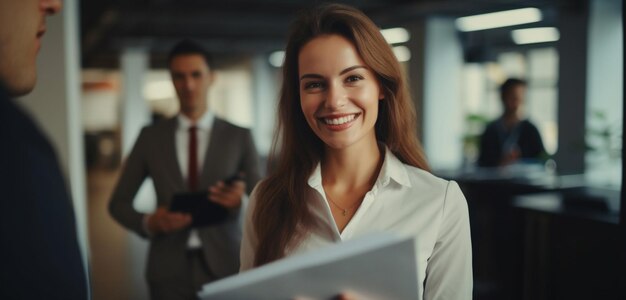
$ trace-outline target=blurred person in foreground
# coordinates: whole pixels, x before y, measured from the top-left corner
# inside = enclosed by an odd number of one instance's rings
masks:
[[[35,86],[37,74],[36,58],[41,46],[41,40],[46,31],[46,17],[61,11],[61,0],[0,0],[0,174],[0,209],[3,215],[0,219],[0,299],[88,299],[87,279],[78,243],[75,219],[72,202],[53,147],[32,119],[14,103],[12,98],[23,96],[31,92]]]
[[[283,70],[283,80],[279,103],[279,130],[276,134],[280,147],[274,144],[276,165],[253,192],[245,220],[241,256],[242,271],[261,266],[284,257],[320,249],[326,245],[381,231],[416,238],[416,273],[419,281],[414,284],[420,299],[470,299],[472,295],[472,259],[468,210],[466,201],[457,183],[438,178],[431,174],[416,134],[416,119],[405,78],[398,61],[376,25],[360,11],[348,6],[331,4],[304,11],[292,25],[286,48]],[[354,298],[363,299],[369,295],[362,295]]]
[[[539,161],[546,155],[543,143],[538,130],[529,120],[521,118],[521,108],[525,99],[526,91],[526,82],[520,79],[510,78],[503,83],[500,88],[500,94],[503,107],[503,113],[501,117],[489,123],[481,137],[480,146],[480,152],[478,160],[478,165],[482,167],[493,167],[504,166],[520,162],[535,162]]]
[[[259,178],[257,154],[250,131],[232,124],[216,116],[208,110],[207,98],[208,90],[215,78],[209,53],[196,42],[185,40],[175,45],[169,54],[168,65],[180,106],[180,113],[174,117],[143,128],[125,164],[109,205],[111,215],[122,225],[150,241],[146,273],[151,299],[175,300],[180,299],[197,299],[196,294],[204,284],[237,273],[239,266],[239,253],[241,237],[241,212],[247,205],[246,194],[252,190]],[[223,223],[204,226],[193,226],[193,217],[189,214],[169,210],[174,194],[209,191],[209,197],[200,200],[211,201],[227,208],[229,215]],[[157,208],[154,213],[144,214],[134,210],[133,201],[138,190],[147,177],[152,178],[157,198]],[[229,183],[224,180],[240,174],[239,180]]]

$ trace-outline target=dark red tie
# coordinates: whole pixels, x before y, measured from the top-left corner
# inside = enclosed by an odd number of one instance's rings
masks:
[[[197,189],[198,181],[198,174],[197,151],[197,127],[193,126],[189,128],[189,141],[188,156],[189,154],[188,161],[188,187],[190,191],[194,191]]]

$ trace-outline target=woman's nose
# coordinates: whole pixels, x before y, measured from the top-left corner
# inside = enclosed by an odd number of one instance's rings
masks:
[[[333,85],[329,85],[326,95],[326,99],[325,104],[326,108],[335,109],[345,106],[347,99],[347,95],[345,89],[339,86]]]

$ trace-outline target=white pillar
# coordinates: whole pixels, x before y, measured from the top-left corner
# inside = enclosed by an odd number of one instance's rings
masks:
[[[42,47],[38,60],[38,80],[35,90],[20,101],[33,116],[50,139],[55,148],[63,171],[68,181],[68,186],[73,200],[74,210],[76,216],[78,240],[86,269],[89,259],[89,250],[86,205],[86,187],[83,140],[83,131],[80,111],[80,67],[78,1],[74,0],[64,0],[63,8],[59,15],[50,17],[47,22],[47,32],[43,39]]]
[[[253,109],[254,113],[254,124],[252,131],[258,151],[260,156],[265,157],[269,155],[277,117],[277,85],[279,81],[277,74],[280,70],[272,68],[269,64],[267,55],[257,55],[253,60],[252,66],[253,80],[253,90],[252,94],[254,97]]]
[[[423,57],[414,59],[422,59],[423,73],[421,77],[423,81],[423,101],[422,105],[423,127],[423,143],[427,157],[433,169],[455,169],[461,166],[462,160],[462,146],[463,124],[464,120],[461,97],[461,79],[463,63],[463,55],[461,45],[454,24],[454,19],[446,18],[431,18],[426,21],[425,31],[424,52]]]
[[[148,55],[146,50],[142,48],[129,48],[124,50],[120,57],[122,72],[122,103],[121,108],[122,132],[122,154],[124,158],[128,155],[138,136],[142,127],[149,124],[150,120],[150,111],[142,93],[144,85],[146,71],[148,67]]]
[[[142,128],[151,122],[150,109],[143,96],[143,91],[148,65],[148,51],[143,48],[128,48],[123,51],[120,58],[122,75],[122,100],[120,108],[121,113],[122,156],[124,160],[129,154]],[[144,263],[147,257],[148,247],[149,242],[128,231],[128,258],[132,265],[129,266],[132,289],[132,299],[142,299],[147,298],[147,289],[144,276]],[[147,179],[140,188],[135,197],[133,205],[136,210],[143,213],[152,213],[156,208],[156,193],[151,179]]]

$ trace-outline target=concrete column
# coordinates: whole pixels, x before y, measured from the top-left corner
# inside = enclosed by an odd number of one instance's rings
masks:
[[[137,138],[142,127],[149,124],[151,115],[150,110],[142,94],[145,80],[145,76],[148,66],[148,54],[145,48],[128,48],[121,54],[122,82],[122,101],[121,110],[122,132],[122,154],[124,158],[128,155]]]
[[[584,144],[585,126],[587,79],[588,9],[567,9],[560,11],[558,26],[560,33],[560,39],[556,45],[559,53],[558,114],[558,126],[559,130],[557,151],[554,156],[559,174],[579,174],[585,171],[585,148]]]
[[[410,27],[412,37],[409,46],[412,52],[412,56],[409,66],[411,81],[411,88],[417,108],[421,107],[419,117],[422,121],[422,140],[429,163],[435,169],[455,169],[461,166],[462,160],[462,130],[464,121],[460,91],[463,62],[462,48],[457,36],[454,19],[444,18],[430,18],[421,23]]]
[[[61,14],[49,18],[47,22],[47,32],[43,39],[42,47],[38,60],[38,80],[35,90],[17,103],[21,103],[33,116],[50,139],[56,151],[63,171],[68,182],[68,187],[72,197],[76,216],[78,240],[82,252],[84,265],[87,269],[89,258],[89,250],[86,205],[86,188],[83,139],[83,130],[81,121],[80,96],[80,68],[78,0],[64,0]]]
[[[252,62],[252,74],[253,80],[252,85],[253,89],[252,93],[253,97],[254,124],[252,131],[258,151],[260,156],[267,157],[270,150],[276,122],[277,116],[278,87],[277,86],[279,69],[273,68],[269,64],[267,55],[257,55]]]
[[[143,91],[148,65],[148,53],[146,49],[139,47],[125,49],[120,57],[122,76],[122,102],[120,108],[121,119],[122,153],[123,160],[128,156],[142,128],[150,123],[151,119],[150,109],[143,96]],[[129,260],[132,264],[129,275],[132,287],[132,299],[142,299],[147,298],[147,289],[144,276],[144,268],[148,250],[148,242],[129,231],[128,240]],[[156,193],[151,179],[147,179],[140,188],[135,197],[133,205],[136,210],[143,213],[152,213],[156,207]]]

